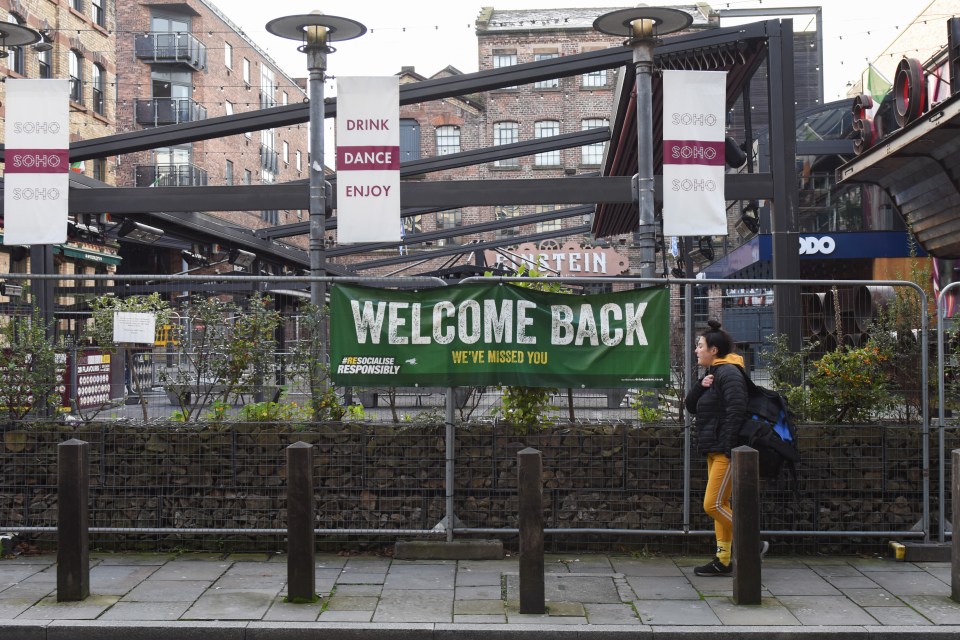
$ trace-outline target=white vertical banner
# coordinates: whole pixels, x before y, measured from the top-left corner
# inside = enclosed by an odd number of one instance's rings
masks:
[[[337,166],[337,243],[380,242],[399,241],[402,224],[400,214],[400,178],[399,79],[395,76],[382,77],[342,77],[337,80],[337,117],[336,130]]]
[[[59,244],[67,241],[69,173],[69,81],[65,79],[6,79],[4,206],[4,245],[35,244]]]
[[[704,71],[663,71],[663,235],[668,236],[692,236],[727,235],[727,228],[724,191],[724,160],[726,93],[726,72]]]

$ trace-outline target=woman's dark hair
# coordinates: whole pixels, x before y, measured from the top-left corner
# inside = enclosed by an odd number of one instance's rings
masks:
[[[717,357],[724,357],[733,351],[735,347],[734,341],[730,335],[726,331],[721,328],[721,322],[714,320],[708,320],[708,328],[702,335],[708,348],[717,347]]]

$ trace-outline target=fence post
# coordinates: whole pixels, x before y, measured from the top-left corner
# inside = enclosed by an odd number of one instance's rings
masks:
[[[957,531],[957,524],[960,519],[960,449],[952,450],[952,524],[951,573],[951,599],[956,602],[960,602],[960,536]]]
[[[519,612],[523,614],[545,614],[544,541],[542,499],[542,453],[529,447],[517,453],[518,458],[519,524]]]
[[[90,595],[89,540],[89,444],[76,438],[58,444],[58,540],[57,563],[57,602],[82,601]]]
[[[733,602],[739,605],[756,605],[761,603],[760,517],[759,474],[759,453],[749,446],[739,446],[732,450],[733,477],[732,502],[734,506],[733,530],[733,555],[736,564],[733,582]]]
[[[287,467],[287,516],[288,558],[287,562],[288,580],[288,601],[297,603],[312,602],[316,601],[315,576],[315,556],[313,482],[313,445],[299,441],[286,447]]]

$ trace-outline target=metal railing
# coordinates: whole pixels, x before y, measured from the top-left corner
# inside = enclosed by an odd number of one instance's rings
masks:
[[[207,109],[195,101],[187,98],[153,98],[151,99],[136,99],[135,106],[136,122],[142,126],[160,126],[205,120],[207,116]]]
[[[207,46],[190,33],[168,32],[150,32],[135,37],[135,53],[137,58],[155,63],[175,63],[184,64],[195,70],[202,70],[206,67],[207,55]]]

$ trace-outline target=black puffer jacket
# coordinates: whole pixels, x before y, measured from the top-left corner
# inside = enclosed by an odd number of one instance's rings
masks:
[[[714,378],[713,384],[708,388],[704,388],[699,379],[685,398],[685,408],[696,416],[696,445],[698,453],[705,456],[712,452],[725,453],[728,457],[736,443],[738,432],[745,419],[748,392],[744,375],[740,367],[734,364],[725,363],[710,367],[704,375],[713,374]]]

